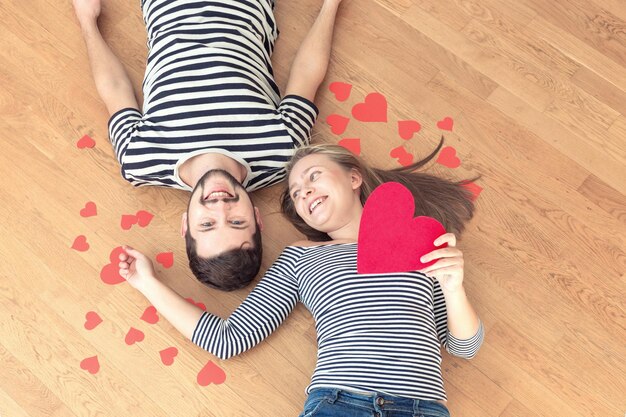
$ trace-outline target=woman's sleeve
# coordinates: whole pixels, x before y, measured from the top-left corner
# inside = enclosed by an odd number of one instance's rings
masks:
[[[220,358],[225,359],[243,352],[258,344],[271,334],[286,318],[295,306],[299,298],[297,280],[295,276],[295,267],[299,254],[294,247],[288,247],[267,271],[265,275],[241,305],[225,320],[208,312],[204,313],[197,324],[192,336],[192,341],[199,346]]]
[[[277,109],[279,115],[283,123],[290,135],[293,141],[298,147],[310,144],[311,132],[317,118],[319,111],[315,104],[306,98],[296,95],[287,95],[281,101]]]
[[[479,323],[479,327],[475,335],[468,339],[459,339],[454,337],[448,330],[446,305],[444,296],[438,281],[434,279],[434,309],[435,319],[438,337],[441,343],[450,354],[463,358],[470,359],[475,356],[483,342],[484,336],[484,331],[482,322]]]

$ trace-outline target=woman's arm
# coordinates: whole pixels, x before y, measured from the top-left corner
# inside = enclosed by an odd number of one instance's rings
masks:
[[[325,76],[329,61],[336,14],[342,0],[325,0],[316,20],[303,41],[297,52],[292,64],[286,89],[284,95],[297,95],[305,98],[313,102],[317,91]]]

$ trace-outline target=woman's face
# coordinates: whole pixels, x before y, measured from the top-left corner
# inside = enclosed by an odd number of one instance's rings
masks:
[[[324,154],[312,154],[301,159],[294,166],[289,176],[289,192],[297,213],[307,224],[317,230],[327,233],[337,230],[351,221],[360,214],[362,207],[359,197],[359,190],[362,180],[360,173],[355,170],[347,170]]]

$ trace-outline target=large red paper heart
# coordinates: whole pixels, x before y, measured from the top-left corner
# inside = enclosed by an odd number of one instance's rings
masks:
[[[384,96],[379,93],[369,93],[366,97],[364,102],[356,104],[352,109],[352,114],[355,119],[364,122],[387,122],[387,102]]]
[[[460,159],[456,155],[456,149],[451,146],[447,146],[442,149],[436,161],[438,163],[447,167],[451,168],[455,168],[459,167],[461,163]]]
[[[413,271],[425,268],[438,260],[433,260],[425,264],[419,261],[422,256],[438,248],[446,247],[447,243],[438,247],[434,246],[434,241],[446,232],[444,228],[436,219],[423,216],[413,217],[415,208],[413,194],[404,186],[395,182],[388,182],[377,187],[367,200],[363,211],[359,230],[357,260],[357,272],[361,274],[400,272]]]
[[[109,259],[110,263],[104,266],[101,270],[100,277],[103,282],[109,285],[115,285],[126,281],[119,273],[119,255],[125,252],[121,246],[115,248],[111,251]]]
[[[97,312],[91,311],[90,311],[86,313],[85,318],[86,320],[84,324],[84,328],[87,330],[92,330],[100,324],[101,324],[103,320],[102,319]]]
[[[154,216],[154,215],[144,210],[141,210],[136,213],[137,223],[140,227],[145,227],[149,225]]]
[[[158,316],[156,308],[153,306],[148,306],[144,311],[140,319],[148,323],[152,324],[156,324],[159,320],[159,316]]]
[[[437,122],[437,126],[438,128],[443,130],[452,131],[453,127],[453,119],[450,117],[446,117],[442,120]]]
[[[414,134],[420,131],[421,127],[420,123],[414,120],[407,120],[403,121],[398,121],[398,128],[399,136],[403,139],[408,140],[412,138]]]
[[[395,148],[390,151],[390,155],[392,158],[396,158],[399,163],[403,166],[407,166],[413,163],[413,154],[407,152],[405,148],[402,146],[398,146],[400,147]]]
[[[75,239],[71,247],[71,248],[80,252],[83,252],[88,250],[90,246],[89,245],[85,236],[84,235],[80,235],[75,238]]]
[[[339,115],[335,114],[331,114],[326,118],[326,122],[331,128],[331,132],[336,135],[341,135],[345,131],[350,120],[349,118]]]
[[[209,361],[200,371],[197,376],[197,381],[200,386],[206,386],[212,383],[218,385],[223,383],[226,379],[226,374],[221,368],[211,361]]]
[[[329,89],[335,96],[337,100],[342,102],[348,99],[351,93],[352,85],[347,83],[339,82],[334,82],[329,85]]]
[[[93,202],[87,202],[84,208],[80,210],[80,216],[83,217],[91,217],[97,215],[97,208],[95,203]]]
[[[99,370],[100,366],[97,355],[95,356],[83,359],[80,363],[80,368],[87,371],[92,374],[96,374]]]
[[[361,152],[361,148],[360,139],[358,138],[344,138],[338,142],[338,145],[341,146],[350,151],[354,154],[358,156]]]
[[[178,349],[175,347],[170,347],[159,351],[162,363],[167,366],[173,365],[174,359],[178,354]]]
[[[171,252],[163,252],[156,255],[156,261],[161,264],[164,268],[169,268],[173,265],[174,259],[173,253]]]
[[[125,337],[125,343],[130,346],[134,344],[135,343],[143,341],[145,336],[143,332],[133,327],[131,327],[127,333]]]
[[[483,189],[483,188],[476,184],[472,182],[467,182],[469,183],[463,184],[464,187],[472,193],[472,201],[476,201]]]
[[[78,140],[76,146],[80,149],[89,148],[93,148],[96,144],[96,143],[92,138],[87,135],[85,135],[80,139]]]

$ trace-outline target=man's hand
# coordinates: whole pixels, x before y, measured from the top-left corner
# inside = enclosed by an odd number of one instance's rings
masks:
[[[127,246],[123,246],[125,253],[119,254],[119,274],[132,286],[140,290],[141,290],[147,280],[155,279],[155,271],[151,260],[139,251]]]
[[[82,27],[87,24],[91,24],[96,22],[101,12],[101,0],[73,0],[73,4],[76,15]]]
[[[421,257],[420,262],[427,263],[432,260],[437,259],[439,261],[419,271],[438,280],[444,293],[457,291],[462,288],[464,273],[464,262],[463,253],[456,246],[456,236],[452,233],[446,233],[435,240],[434,245],[439,246],[448,242],[448,247],[435,250]]]

